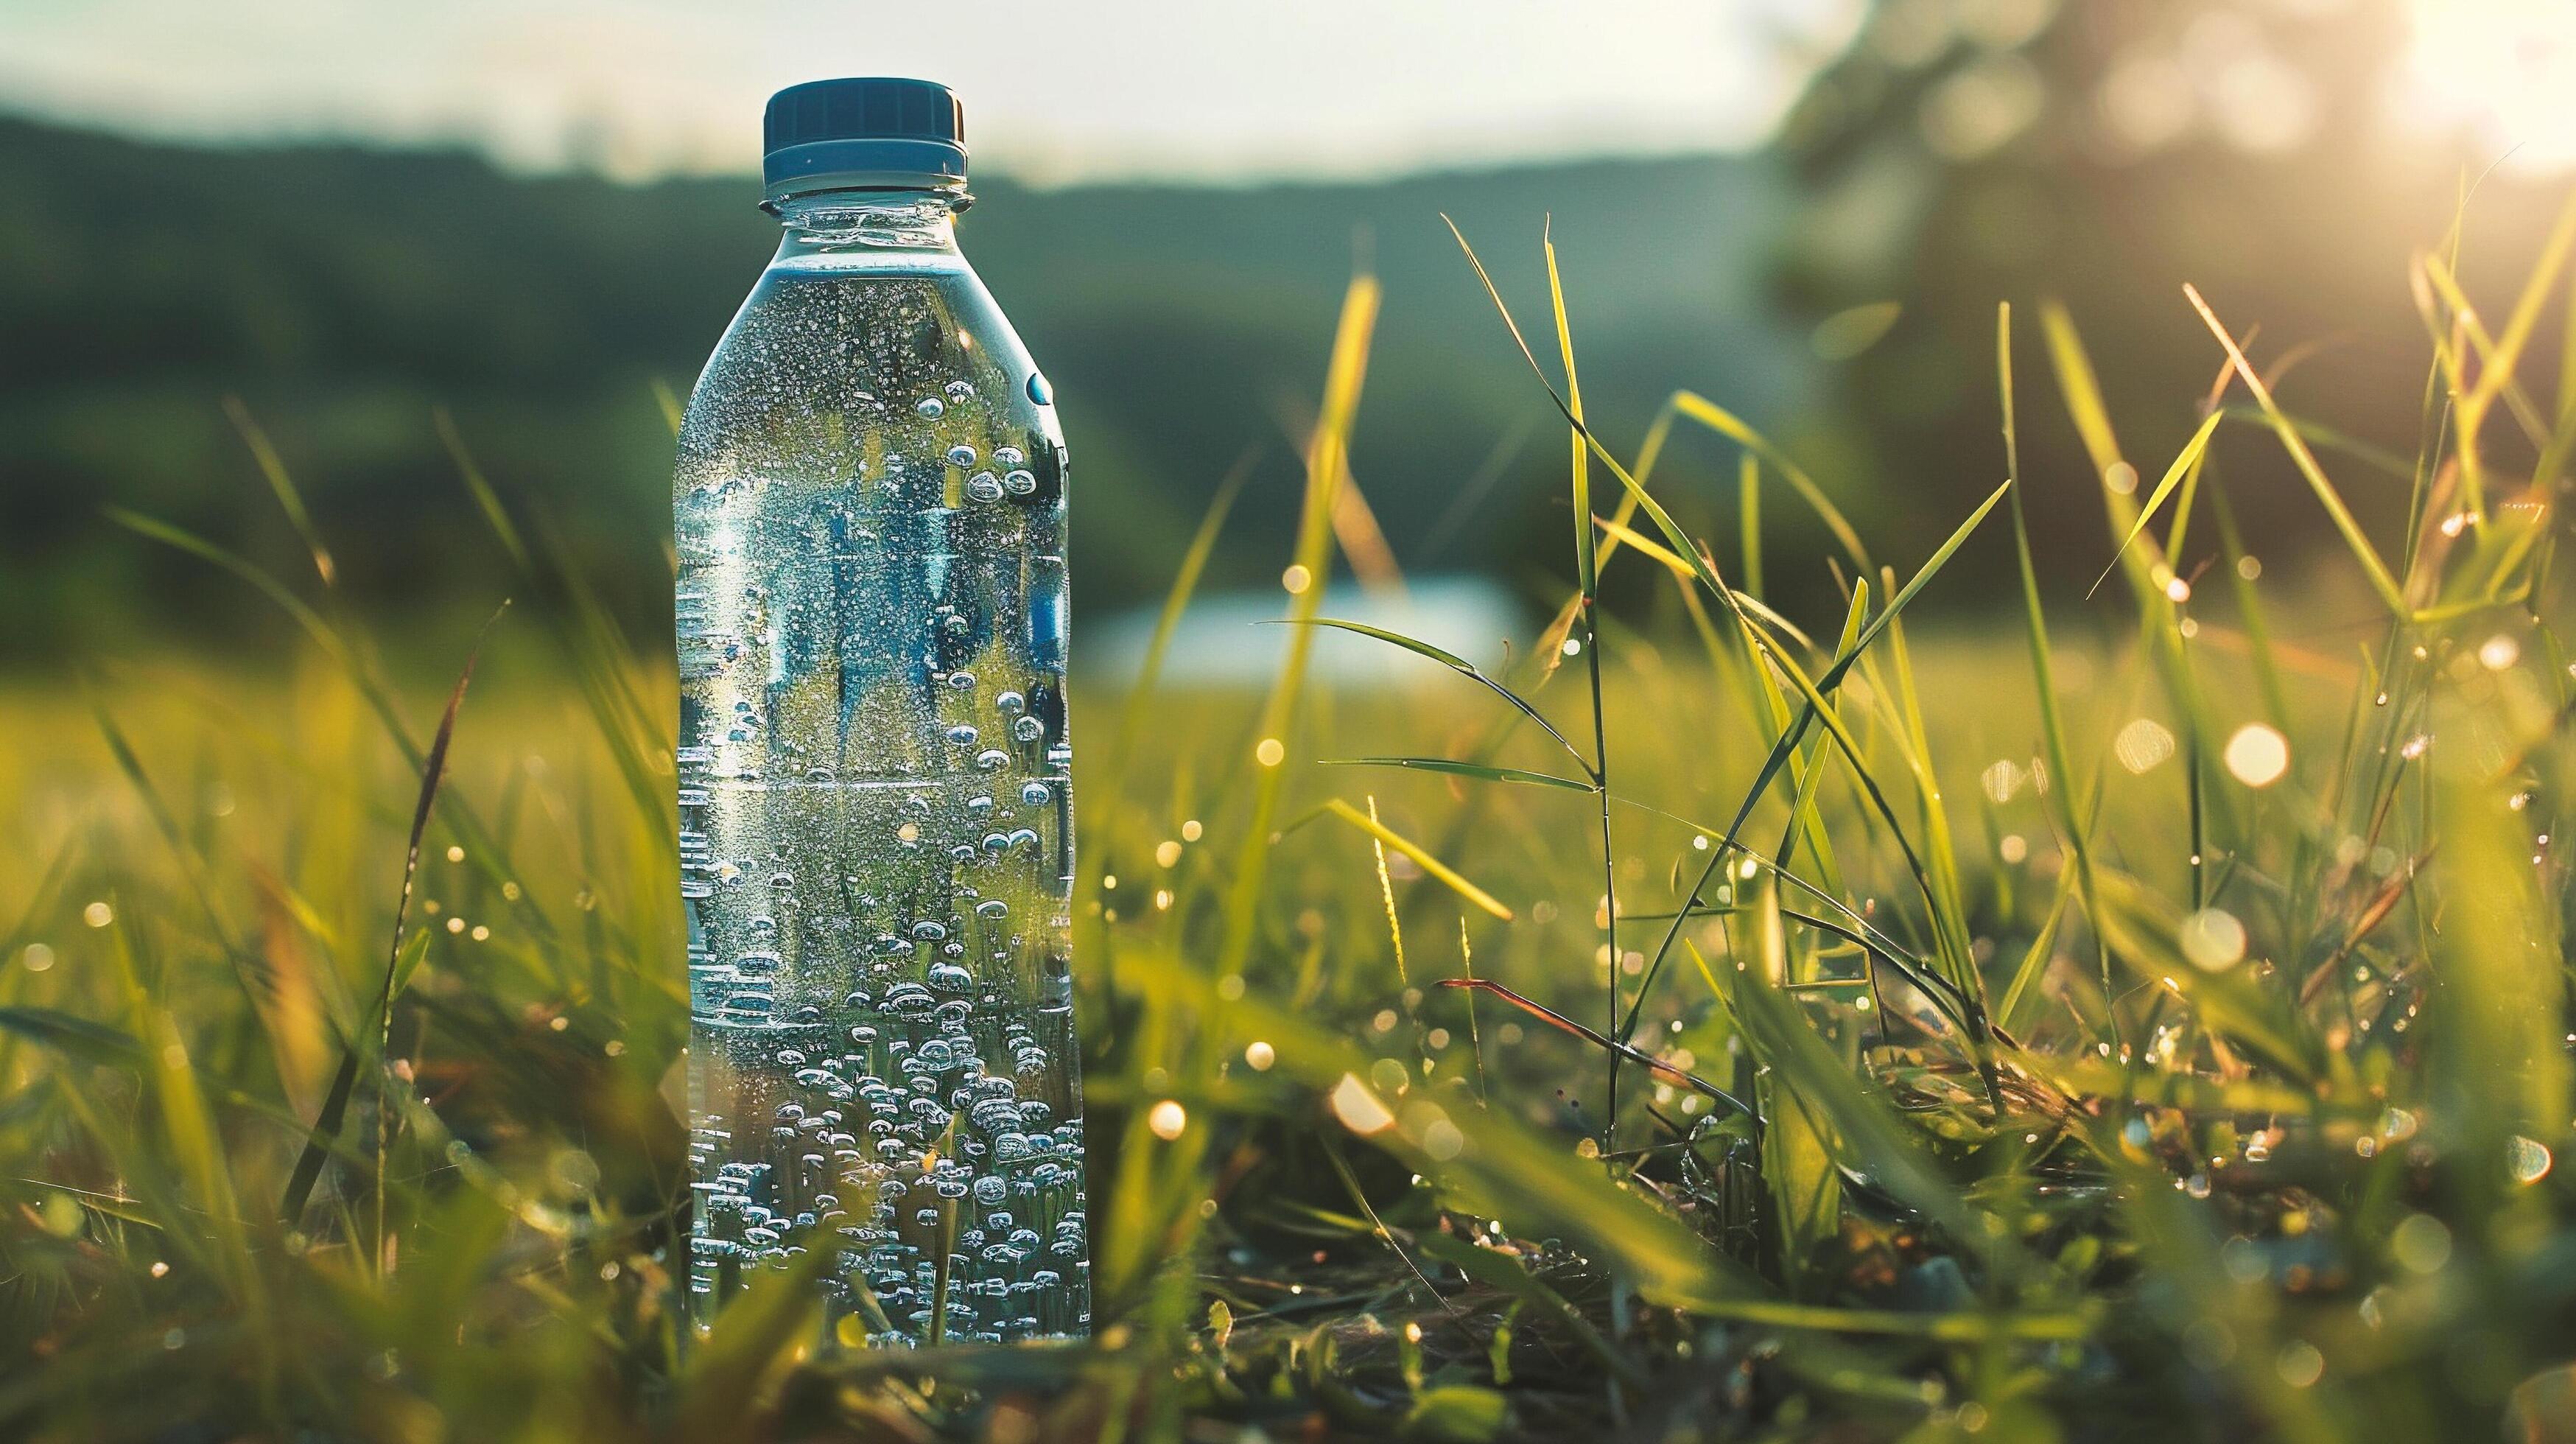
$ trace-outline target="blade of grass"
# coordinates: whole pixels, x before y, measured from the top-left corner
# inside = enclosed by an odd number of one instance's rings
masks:
[[[441,406],[433,409],[433,425],[464,485],[493,534],[511,558],[514,568],[523,575],[532,575],[530,554],[517,528],[467,446],[447,407]]]
[[[1619,1027],[1622,1001],[1616,859],[1612,835],[1606,709],[1603,701],[1602,662],[1589,469],[1590,436],[1585,424],[1578,373],[1558,261],[1551,229],[1543,227],[1543,247],[1553,318],[1566,379],[1571,481],[1585,657],[1595,752],[1587,775],[1597,784],[1605,943],[1611,963],[1605,979],[1605,1013],[1608,1027]],[[1599,1144],[1605,1156],[1615,1150],[1620,1110],[1620,1058],[1614,1053],[1606,1061],[1606,1100]]]
[[[53,1008],[28,1005],[0,1006],[0,1030],[52,1049],[69,1057],[95,1064],[127,1067],[142,1060],[144,1048],[131,1034],[104,1023]]]
[[[1438,980],[1439,987],[1491,995],[1551,1027],[1629,1060],[1656,1076],[1728,1105],[1748,1117],[1758,1116],[1756,1110],[1719,1086],[1628,1043],[1619,1042],[1501,984],[1486,979],[1468,978]]]
[[[1740,458],[1738,484],[1739,537],[1746,591],[1758,598],[1765,593],[1759,483],[1760,479],[1760,462],[1756,454],[1749,450]]]
[[[2088,600],[2118,566],[2121,557],[2147,527],[2163,504],[2184,482],[2186,477],[2197,473],[2197,465],[2225,413],[2214,412],[2206,417],[2139,509],[2137,518],[2115,549],[2113,558],[2103,569],[2087,593]]]
[[[1292,564],[1303,567],[1313,583],[1290,599],[1289,622],[1314,622],[1330,573],[1332,495],[1362,392],[1381,291],[1375,277],[1364,272],[1353,278],[1345,296],[1328,365],[1322,405],[1308,450],[1306,491]],[[1259,764],[1249,816],[1226,899],[1224,933],[1216,958],[1219,974],[1239,972],[1250,951],[1257,926],[1272,832],[1285,770],[1281,765]],[[1288,650],[1259,719],[1257,737],[1285,750],[1303,691],[1313,632],[1301,625],[1291,635]]]
[[[1866,573],[1875,568],[1856,530],[1819,484],[1768,438],[1727,409],[1695,392],[1677,391],[1667,403],[1682,415],[1734,441],[1780,474],[1824,524],[1856,568]]]
[[[1971,1203],[1918,1148],[1884,1102],[1873,1096],[1807,1023],[1791,995],[1756,980],[1752,973],[1710,968],[1701,960],[1702,974],[1726,985],[1718,999],[1738,1024],[1753,1055],[1781,1075],[1783,1085],[1827,1119],[1849,1163],[1864,1173],[1875,1187],[1945,1228],[1958,1248],[1987,1257],[2001,1272],[2022,1273],[2030,1262],[2017,1245],[1990,1232]],[[1776,897],[1767,887],[1757,891],[1756,907],[1764,895]]]
[[[380,1058],[389,1040],[395,986],[403,974],[404,926],[417,879],[421,845],[445,775],[448,747],[484,639],[479,635],[447,701],[422,768],[422,777],[412,817],[397,901],[384,981],[370,1015],[375,1024],[373,1044]],[[283,1220],[293,1228],[300,1220],[323,1165],[328,1145],[337,1140],[361,1064],[361,1040],[353,1037],[344,1041],[342,1058],[303,1151],[292,1172],[281,1209]]]
[[[335,627],[270,574],[235,554],[173,526],[111,505],[101,510],[111,520],[143,536],[209,562],[243,580],[285,612],[342,673],[414,771],[422,767],[426,755],[412,736],[392,695],[361,654]],[[505,853],[465,799],[450,800],[447,816],[464,840],[476,867],[483,869],[495,887],[508,880],[500,865]],[[512,905],[519,917],[549,937],[556,929],[532,893],[523,893]]]
[[[1498,782],[1537,785],[1587,793],[1597,790],[1587,782],[1529,770],[1426,757],[1385,756],[1344,759],[1319,759],[1318,766],[1376,766],[1412,769]]]
[[[1896,593],[1860,633],[1853,647],[1841,653],[1814,684],[1819,696],[1829,696],[1885,628],[1942,568],[2011,489],[2009,480],[1990,494]],[[1742,828],[1816,715],[1812,705],[1802,708],[1798,722],[1773,745],[1704,869],[1685,896],[1682,913],[1697,905],[1724,858],[1738,846]],[[1621,1035],[1630,1037],[1646,997],[1678,938],[1682,920],[1678,915],[1648,961]]]
[[[1338,797],[1324,803],[1324,810],[1401,853],[1477,908],[1502,921],[1510,921],[1514,916],[1513,911],[1414,842]]]
[[[1509,309],[1485,268],[1453,221],[1448,225],[1523,357],[1563,416],[1589,441],[1592,451],[1619,479],[1680,553],[1689,555],[1704,584],[1722,597],[1730,591],[1717,577],[1705,552],[1695,547],[1667,513],[1570,410],[1538,364]],[[1739,836],[1742,827],[1813,721],[1811,709],[1775,745],[1740,806],[1721,847],[1714,852],[1647,967],[1620,1031],[1623,1038],[1631,1032],[1685,918]],[[1863,633],[1857,649],[1839,658],[1817,684],[1820,692],[1830,693],[1874,638],[1933,577],[2000,501],[2012,484],[2009,480],[1998,487],[1914,575]],[[1972,1034],[1980,1007],[1970,999]]]
[[[1247,448],[1224,475],[1184,554],[1166,594],[1135,680],[1126,697],[1109,753],[1101,768],[1105,791],[1112,796],[1122,795],[1127,766],[1159,686],[1172,641],[1186,613],[1233,505],[1252,472],[1258,452]]]
[[[325,588],[336,587],[336,565],[281,457],[238,395],[226,395],[221,403],[225,414],[243,440],[298,537],[303,541]]]
[[[2221,559],[2232,587],[2247,653],[2251,660],[2266,719],[2287,737],[2291,723],[2286,691],[2264,608],[2246,564],[2247,556],[2224,487],[2213,488],[2214,513],[2222,544]]]
[[[1372,625],[1342,619],[1312,616],[1277,619],[1267,624],[1336,629],[1380,641],[1434,661],[1486,687],[1536,724],[1590,774],[1593,768],[1574,747],[1533,705],[1459,656],[1429,643]]]
[[[1828,1118],[1805,1095],[1793,1070],[1776,1066],[1758,1071],[1756,1100],[1764,1123],[1758,1142],[1761,1172],[1771,1196],[1779,1272],[1794,1297],[1807,1295],[1826,1270],[1826,1246],[1840,1234],[1843,1199],[1840,1169],[1844,1150]],[[1754,903],[1743,912],[1751,940],[1733,943],[1740,964],[1749,953],[1753,971],[1738,974],[1738,991],[1759,990],[1781,998],[1793,980],[1787,929],[1779,907],[1777,883],[1765,878],[1756,887]]]
[[[2091,841],[2073,803],[2078,782],[2059,704],[2053,652],[2037,578],[2025,508],[2018,490],[2013,497],[2012,516],[2029,661],[2037,695],[2043,749],[2051,779],[2043,797],[2071,859],[2078,892],[2089,914],[2098,914]],[[2108,421],[2100,415],[2099,393],[2092,390],[2089,369],[2061,312],[2049,318],[2052,343],[2058,347],[2060,370],[2073,405],[2092,419],[2078,423],[2109,445]],[[2018,442],[2010,364],[2010,315],[2008,305],[1999,311],[1998,351],[2003,400],[2003,425],[2009,468],[2018,477]],[[2189,464],[2179,456],[2116,552],[2113,565],[2146,526],[2153,512]],[[2113,997],[2111,957],[2096,935],[2098,969],[2106,998]],[[2184,457],[2197,457],[2214,429],[2214,418],[2204,422],[2184,451]],[[2052,940],[2063,901],[2043,933],[2042,944]],[[2018,994],[2026,979],[2017,975],[2014,991]],[[2116,1015],[2107,1022],[2116,1039]],[[2026,961],[2023,974],[2033,971]]]
[[[2228,332],[2196,288],[2186,283],[2183,292],[2225,350],[2232,366],[2254,396],[2299,470],[2379,596],[2397,618],[2405,620],[2411,612],[2402,592],[2299,432],[2278,405],[2269,388],[2251,366],[2232,334]]]
[[[2027,1026],[2024,1000],[2033,995],[2053,955],[2056,940],[2068,908],[2072,870],[2061,870],[2049,910],[2039,932],[2025,952],[1996,1008],[1997,1025],[2007,1031],[2019,1033]]]

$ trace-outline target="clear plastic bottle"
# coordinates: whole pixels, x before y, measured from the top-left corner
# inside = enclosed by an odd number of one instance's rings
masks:
[[[674,490],[681,709],[677,762],[692,1015],[692,1314],[701,1324],[757,1273],[819,1246],[841,1250],[822,1274],[831,1309],[884,1344],[1008,1340],[1088,1331],[1081,1102],[1067,951],[1073,839],[1065,707],[1065,454],[1047,385],[955,243],[952,217],[967,204],[957,105],[943,88],[920,81],[854,80],[794,87],[770,102],[767,207],[784,225],[780,247],[699,378],[682,429]]]

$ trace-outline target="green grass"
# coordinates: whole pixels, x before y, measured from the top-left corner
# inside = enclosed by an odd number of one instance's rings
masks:
[[[1099,1338],[1094,1346],[883,1354],[838,1347],[794,1272],[771,1277],[687,1349],[671,1313],[685,1014],[673,864],[668,661],[619,631],[445,426],[461,489],[535,599],[492,625],[475,681],[394,674],[338,599],[331,556],[254,424],[236,416],[313,570],[277,577],[144,517],[118,517],[168,565],[227,569],[279,608],[271,672],[143,662],[0,694],[0,1156],[0,1435],[43,1438],[1303,1438],[1342,1431],[1422,1438],[2434,1438],[2537,1429],[2576,1394],[2576,1232],[2558,1156],[2571,1142],[2560,725],[2576,702],[2552,568],[2576,388],[2528,383],[2569,243],[2563,227],[2492,330],[2442,257],[2418,263],[2432,357],[2405,533],[2365,533],[2327,462],[2363,466],[2200,305],[2233,384],[2180,458],[2127,457],[2071,316],[1998,317],[1996,492],[1946,539],[1867,536],[1787,454],[1707,398],[1678,393],[1634,454],[1585,430],[1564,297],[1582,258],[1549,256],[1555,366],[1511,330],[1567,429],[1576,531],[1561,610],[1533,644],[1470,659],[1322,615],[1320,585],[1287,596],[1288,665],[1266,696],[1076,690],[1084,828],[1076,955],[1089,1087]],[[1292,563],[1326,577],[1378,294],[1358,283],[1328,361]],[[2098,493],[2103,521],[2104,598],[2050,609],[2035,580],[2023,489]],[[2247,556],[2229,489],[2305,484],[2344,550],[2284,584],[2296,559]],[[1339,696],[1306,666],[1319,646],[1402,648],[1418,682]],[[2044,406],[2073,418],[2094,473],[2022,475],[2016,432]],[[1657,474],[1667,440],[1687,425],[1743,449],[1732,490]],[[1842,615],[1782,617],[1762,579],[1827,566],[1846,584]],[[1763,543],[1765,515],[1814,510],[1839,552],[1802,558]],[[1981,529],[2011,529],[2019,575],[1972,576],[1947,564]],[[1917,611],[2019,601],[2013,632],[1938,627]],[[1632,616],[1596,603],[1612,569],[1662,579]],[[1184,612],[1221,514],[1178,567],[1165,627]],[[1692,535],[1674,509],[1735,519],[1731,537]]]

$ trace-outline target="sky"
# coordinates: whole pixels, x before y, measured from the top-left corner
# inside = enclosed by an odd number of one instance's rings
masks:
[[[1361,176],[1536,158],[1746,148],[1767,138],[1810,71],[1850,40],[1863,0],[837,0],[101,0],[0,0],[0,109],[169,138],[222,141],[326,138],[473,146],[518,169],[589,167],[628,177],[751,170],[757,164],[760,105],[779,86],[833,74],[911,74],[946,81],[962,95],[975,160],[1041,183],[1113,176],[1206,180]]]

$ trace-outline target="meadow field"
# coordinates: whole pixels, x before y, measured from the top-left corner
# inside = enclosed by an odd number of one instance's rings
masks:
[[[2575,1126],[2557,813],[2576,689],[2554,556],[2576,401],[2564,283],[2573,209],[2523,277],[2455,276],[2449,244],[2414,262],[2426,344],[2419,454],[2381,455],[2307,414],[2288,337],[2254,351],[2208,309],[2210,390],[2171,403],[2202,423],[2178,456],[2129,453],[2072,315],[2045,303],[1998,310],[1995,350],[1957,360],[1992,381],[1994,491],[1938,534],[1881,535],[1721,402],[1678,392],[1639,439],[1591,435],[1564,301],[1545,291],[1464,343],[1529,351],[1531,406],[1565,438],[1570,508],[1553,620],[1465,655],[1323,613],[1379,290],[1353,282],[1322,372],[1297,533],[1278,557],[1287,660],[1266,691],[1208,691],[1157,666],[1114,692],[1077,677],[1077,980],[1089,1105],[1097,1337],[1089,1346],[871,1353],[826,1332],[801,1269],[766,1278],[705,1337],[683,1342],[674,1312],[686,1006],[675,880],[667,638],[626,635],[458,437],[456,497],[519,579],[487,628],[380,652],[282,465],[265,495],[308,559],[269,571],[149,515],[109,514],[155,566],[222,571],[268,606],[254,667],[148,654],[10,682],[0,712],[0,1434],[39,1439],[1566,1439],[2399,1439],[2576,1436],[2576,1216],[2555,1159]],[[2095,596],[2042,595],[2022,495],[2096,498]],[[2331,550],[2275,557],[2235,525],[2232,495],[2291,488],[2326,517]],[[1741,473],[1673,508],[1720,523],[1695,536],[1666,510],[1665,447],[1709,432],[1741,453]],[[2089,468],[2019,475],[2018,430],[2037,413],[2073,418]],[[1312,662],[1323,647],[1402,652],[1411,681],[1335,691]],[[1165,633],[1184,618],[1231,494],[1174,562]],[[1766,599],[1785,575],[1831,578],[1839,614],[1786,616]],[[1789,517],[1823,552],[1765,545]]]

